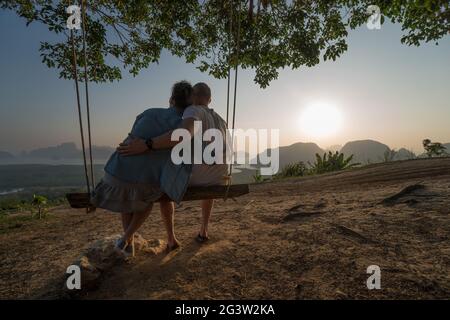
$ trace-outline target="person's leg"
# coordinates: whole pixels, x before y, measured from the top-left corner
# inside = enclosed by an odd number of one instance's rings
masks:
[[[115,250],[122,252],[120,253],[124,253],[128,256],[129,255],[134,255],[134,247],[132,243],[123,236],[115,242]],[[133,218],[133,213],[121,213],[121,218],[123,230],[124,234],[125,233],[130,225]]]
[[[174,233],[174,203],[171,201],[161,201],[160,204],[161,216],[165,226],[167,234],[168,240],[167,239],[168,249],[176,249],[180,245]]]
[[[152,204],[146,211],[133,213],[132,217],[127,229],[124,234],[123,238],[128,244],[132,241],[134,234],[143,224],[151,212],[152,208]]]
[[[121,213],[121,217],[123,229],[124,233],[127,230],[131,222],[133,215],[133,213]]]
[[[201,204],[202,212],[202,222],[199,235],[202,237],[207,238],[208,236],[208,226],[212,209],[214,203],[214,199],[209,199],[207,200],[202,200]]]

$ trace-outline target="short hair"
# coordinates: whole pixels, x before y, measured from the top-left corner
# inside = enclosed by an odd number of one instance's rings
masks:
[[[187,108],[192,103],[191,100],[193,89],[192,85],[187,81],[180,81],[176,83],[175,83],[172,88],[171,99],[172,99],[175,106],[180,108],[183,109]]]
[[[211,90],[209,86],[206,83],[200,82],[196,84],[195,84],[193,88],[194,89],[194,93],[198,96],[204,97],[208,99],[212,98],[211,97]]]

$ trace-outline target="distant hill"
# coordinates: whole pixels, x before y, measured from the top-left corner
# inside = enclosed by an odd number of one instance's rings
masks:
[[[21,158],[31,159],[52,160],[82,160],[82,150],[77,148],[76,144],[72,142],[69,142],[54,146],[43,148],[36,149],[29,152],[22,153]],[[94,160],[104,160],[108,159],[110,155],[114,152],[114,149],[110,147],[94,146],[93,145],[92,150]]]
[[[354,154],[354,162],[359,162],[363,164],[380,162],[383,161],[385,151],[390,148],[386,145],[373,140],[361,140],[346,143],[343,147],[336,145],[331,146],[324,150],[314,143],[305,143],[301,142],[279,148],[280,158],[280,169],[289,164],[301,161],[315,163],[315,153],[322,154],[329,151],[339,151],[348,156]],[[23,152],[17,156],[5,151],[0,151],[0,164],[82,164],[82,152],[72,141],[55,146],[35,149],[28,152]],[[116,149],[107,146],[93,146],[93,158],[96,163],[105,163]],[[414,158],[414,154],[404,148],[400,148],[394,160],[405,160]],[[450,143],[445,143],[446,150],[450,155]],[[242,151],[238,153],[248,158],[248,153]],[[425,153],[416,156],[419,157],[426,157]]]
[[[0,151],[0,160],[10,160],[14,159],[14,155],[11,154],[11,153],[4,151]]]
[[[315,162],[316,156],[315,158],[316,153],[323,154],[325,151],[318,146],[317,144],[313,143],[297,143],[289,146],[281,147],[279,151],[280,157],[280,168],[282,168],[288,164],[297,162],[302,161],[306,163],[309,161],[311,162]]]
[[[389,148],[388,146],[379,142],[372,140],[360,140],[360,141],[347,142],[341,150],[346,156],[354,155],[353,162],[358,162],[364,164],[383,161],[384,154]]]
[[[24,154],[25,157],[32,158],[48,159],[55,160],[68,159],[72,159],[80,157],[81,151],[77,148],[75,143],[71,142],[67,143],[64,143],[60,145],[43,148],[36,149]]]
[[[315,156],[316,153],[323,154],[325,151],[318,146],[317,144],[313,143],[304,143],[300,142],[289,146],[284,146],[279,148],[279,152],[280,168],[281,169],[287,165],[292,163],[296,163],[302,161],[306,164],[309,160],[311,163],[315,162],[316,157]]]
[[[446,151],[449,155],[450,153],[450,143],[447,143],[445,144],[442,145],[446,148]]]
[[[402,148],[398,150],[395,156],[394,160],[407,160],[416,158],[416,154],[413,152],[404,148]]]

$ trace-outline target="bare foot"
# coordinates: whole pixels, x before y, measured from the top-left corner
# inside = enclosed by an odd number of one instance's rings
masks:
[[[172,242],[167,244],[166,251],[168,253],[175,250],[179,248],[181,244],[178,240],[175,240],[172,244]]]
[[[203,235],[199,233],[196,238],[196,241],[199,243],[203,243],[209,240],[209,238],[207,234]]]

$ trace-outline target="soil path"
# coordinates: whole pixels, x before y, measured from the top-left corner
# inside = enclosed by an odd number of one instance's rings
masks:
[[[100,287],[81,298],[90,299],[324,299],[449,299],[450,293],[450,158],[441,158],[388,163],[333,174],[252,185],[250,194],[233,201],[217,201],[211,221],[211,242],[200,246],[194,241],[200,218],[198,202],[186,202],[176,211],[176,226],[178,235],[183,244],[181,249],[172,253],[155,256],[140,254],[132,262],[119,265],[105,275]],[[0,233],[0,298],[61,298],[64,271],[92,242],[121,232],[117,215],[99,210],[94,215],[66,208],[55,208],[47,220],[26,222]],[[158,210],[154,210],[141,232],[145,238],[164,239],[164,232]],[[368,290],[366,268],[371,265],[380,265],[382,275],[381,290]],[[406,187],[418,184],[424,186],[410,188],[388,203],[383,200],[397,194]]]

